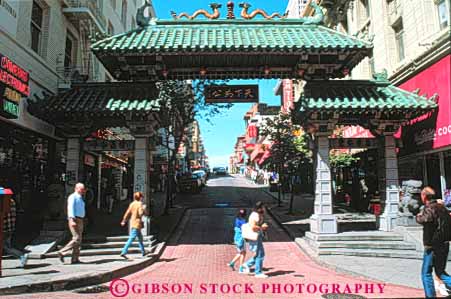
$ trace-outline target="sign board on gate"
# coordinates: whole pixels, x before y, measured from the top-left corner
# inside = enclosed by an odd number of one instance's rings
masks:
[[[108,140],[94,139],[96,140],[85,141],[83,148],[87,151],[131,151],[135,149],[135,141],[133,140]]]
[[[246,102],[255,103],[259,103],[259,89],[258,85],[212,85],[206,86],[204,94],[206,103],[248,103]]]
[[[332,138],[330,139],[329,140],[331,149],[356,149],[373,148],[377,148],[378,146],[378,140],[375,138]]]

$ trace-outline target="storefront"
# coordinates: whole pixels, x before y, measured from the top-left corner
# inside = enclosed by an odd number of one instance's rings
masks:
[[[403,146],[400,152],[400,158],[399,165],[401,181],[411,179],[422,180],[424,185],[428,185],[434,188],[441,198],[447,190],[451,189],[451,90],[450,85],[451,79],[449,70],[451,69],[451,55],[448,55],[431,66],[416,75],[400,85],[402,89],[409,91],[419,90],[419,94],[425,94],[432,97],[436,92],[439,108],[436,112],[427,114],[413,120],[406,126],[402,127],[401,136]]]
[[[26,229],[30,227],[40,227],[40,223],[45,216],[46,210],[42,207],[47,207],[48,203],[47,190],[52,178],[54,167],[53,159],[48,158],[53,157],[55,142],[47,137],[5,122],[1,122],[0,129],[0,186],[6,186],[14,191],[18,214],[17,219],[17,228],[18,232]]]
[[[29,73],[6,56],[0,53],[0,185],[14,190],[14,198],[17,204],[17,234],[30,239],[39,231],[43,219],[49,215],[49,198],[47,194],[49,185],[54,182],[53,174],[57,173],[55,154],[56,141],[48,136],[53,136],[53,127],[31,117],[27,113],[23,99],[29,97],[31,88]],[[41,126],[43,130],[33,130]]]

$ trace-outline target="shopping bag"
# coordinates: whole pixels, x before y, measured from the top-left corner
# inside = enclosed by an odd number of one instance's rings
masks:
[[[242,234],[243,238],[249,240],[253,241],[257,241],[258,237],[258,232],[253,231],[250,224],[248,223],[246,223],[241,226]]]

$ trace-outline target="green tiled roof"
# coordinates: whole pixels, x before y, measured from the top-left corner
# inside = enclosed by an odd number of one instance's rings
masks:
[[[392,85],[388,82],[349,80],[331,80],[329,81],[313,81],[306,84],[304,92],[299,104],[301,112],[316,111],[406,111],[422,114],[426,111],[430,111],[438,106],[434,100],[401,89]]]
[[[373,48],[371,43],[341,33],[320,25],[307,25],[295,20],[286,20],[273,21],[263,20],[259,21],[239,20],[171,21],[158,21],[142,29],[138,29],[111,37],[94,43],[91,48],[95,52],[111,51],[144,53],[149,52],[176,52],[227,51],[239,49],[243,51],[280,51],[310,49],[364,49]]]
[[[72,88],[60,94],[46,97],[43,99],[29,100],[29,109],[31,113],[45,120],[60,120],[78,118],[76,117],[91,116],[97,118],[110,118],[113,122],[115,117],[119,118],[123,116],[124,112],[133,111],[135,115],[142,115],[152,113],[159,111],[159,105],[155,95],[155,86],[151,84],[125,83],[78,84]]]

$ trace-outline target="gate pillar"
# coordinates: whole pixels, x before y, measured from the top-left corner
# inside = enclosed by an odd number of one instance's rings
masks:
[[[315,136],[315,167],[315,192],[314,213],[310,218],[310,232],[317,234],[336,234],[338,230],[336,217],[333,213],[332,192],[332,178],[329,157],[330,148],[329,141],[329,133],[315,133]]]

